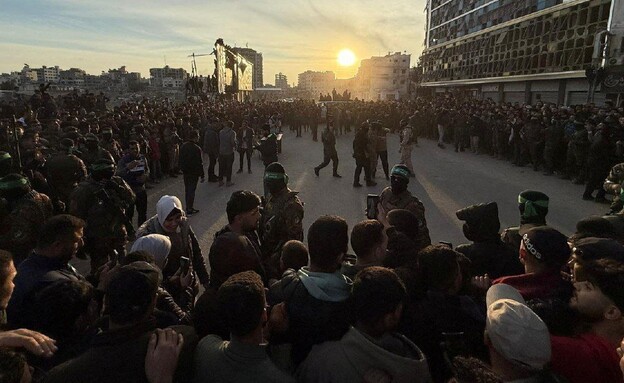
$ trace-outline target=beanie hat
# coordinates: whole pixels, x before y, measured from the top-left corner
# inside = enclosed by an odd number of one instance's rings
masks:
[[[563,266],[569,258],[571,251],[567,241],[567,237],[552,227],[545,226],[541,226],[530,229],[522,237],[522,242],[526,251],[540,262],[555,266]]]

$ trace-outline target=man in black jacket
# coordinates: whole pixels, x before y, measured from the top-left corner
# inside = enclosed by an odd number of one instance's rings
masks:
[[[201,181],[203,184],[205,177],[203,166],[201,149],[197,143],[199,140],[199,132],[193,131],[189,136],[189,140],[184,143],[180,149],[179,164],[184,178],[185,192],[186,214],[189,215],[199,212],[199,210],[193,208],[195,193],[198,181],[201,177]]]
[[[353,156],[356,162],[356,169],[355,169],[353,185],[355,187],[360,187],[362,186],[359,181],[362,168],[364,171],[365,179],[367,186],[375,186],[376,184],[371,178],[370,163],[367,150],[368,140],[368,123],[363,123],[356,134],[353,143]]]
[[[219,143],[218,126],[217,128],[218,121],[213,121],[208,127],[204,133],[203,148],[203,152],[207,154],[209,158],[208,171],[209,182],[217,182],[218,178],[215,172],[215,168],[217,161],[219,153]]]

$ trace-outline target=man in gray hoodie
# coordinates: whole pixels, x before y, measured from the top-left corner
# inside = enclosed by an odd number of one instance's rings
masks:
[[[354,326],[339,341],[327,342],[314,347],[306,359],[301,365],[298,371],[299,382],[356,382],[367,381],[365,377],[382,374],[389,377],[388,381],[399,383],[404,382],[424,383],[432,381],[425,356],[418,347],[402,335],[394,332],[398,326],[407,294],[405,287],[396,274],[392,270],[374,265],[359,272],[354,280],[351,297],[356,321]]]
[[[348,330],[349,309],[347,303],[350,292],[351,281],[339,272],[342,259],[348,248],[348,225],[343,218],[336,216],[321,216],[308,229],[308,242],[310,265],[297,271],[291,270],[286,271],[283,278],[271,286],[267,298],[269,306],[284,302],[289,327],[282,333],[272,334],[271,344],[292,344],[291,358],[295,367],[304,360],[313,345],[332,340],[339,340]]]

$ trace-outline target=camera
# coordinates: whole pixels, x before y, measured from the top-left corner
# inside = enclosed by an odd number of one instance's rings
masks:
[[[367,204],[366,215],[368,219],[376,219],[378,214],[378,210],[377,207],[379,200],[379,195],[375,194],[368,194],[367,197]]]

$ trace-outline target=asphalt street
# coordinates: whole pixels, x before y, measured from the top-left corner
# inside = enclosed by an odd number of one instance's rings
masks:
[[[550,196],[550,207],[547,222],[567,235],[574,232],[576,222],[584,217],[603,214],[608,210],[608,206],[582,200],[582,186],[534,171],[529,167],[520,168],[486,155],[477,155],[469,152],[455,153],[452,148],[439,149],[432,140],[420,139],[418,147],[414,147],[412,158],[416,175],[410,182],[409,190],[423,202],[426,209],[426,217],[432,241],[448,241],[456,245],[466,242],[462,232],[462,222],[456,218],[455,211],[471,204],[493,201],[498,203],[501,228],[519,224],[517,196],[522,190],[531,189],[539,190]],[[337,137],[337,147],[340,160],[338,171],[344,178],[332,178],[331,164],[322,170],[319,177],[315,176],[313,168],[322,161],[322,142],[313,142],[309,132],[299,139],[286,128],[283,138],[283,150],[279,158],[290,178],[289,187],[300,192],[299,196],[305,204],[304,233],[312,222],[321,215],[328,214],[338,215],[346,219],[350,227],[365,217],[366,197],[368,193],[379,193],[387,184],[379,162],[377,173],[377,187],[352,188],[355,164],[352,154],[353,133]],[[235,185],[228,187],[206,182],[198,185],[195,206],[201,212],[190,217],[191,226],[197,235],[206,257],[215,232],[228,223],[224,209],[231,193],[237,190],[246,189],[262,194],[263,165],[256,152],[252,162],[252,173],[235,174],[239,164],[238,153],[235,161],[233,179]],[[148,216],[155,214],[156,203],[163,194],[176,195],[184,202],[184,187],[181,175],[177,178],[168,178],[148,191]],[[388,135],[388,146],[390,167],[399,161],[398,135]]]

